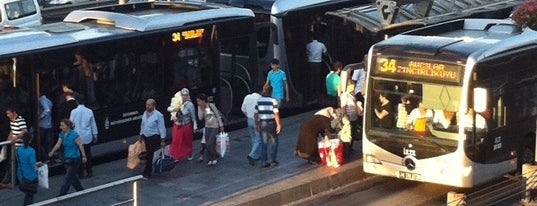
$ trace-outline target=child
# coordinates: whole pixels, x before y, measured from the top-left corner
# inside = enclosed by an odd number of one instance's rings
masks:
[[[343,143],[344,147],[343,153],[345,158],[348,158],[350,154],[352,148],[351,147],[352,136],[351,133],[351,123],[347,115],[346,114],[342,117],[341,121],[342,123],[342,127],[338,134],[338,135],[340,139]]]

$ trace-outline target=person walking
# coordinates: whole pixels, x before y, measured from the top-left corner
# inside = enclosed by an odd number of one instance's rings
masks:
[[[81,164],[87,161],[82,141],[77,132],[72,130],[73,123],[68,119],[62,119],[60,122],[60,131],[58,141],[48,155],[50,157],[54,156],[54,152],[63,147],[63,156],[64,164],[66,168],[66,175],[61,187],[59,196],[62,196],[68,193],[70,186],[72,185],[76,191],[80,191],[84,189],[81,184],[79,179],[77,176],[77,171]]]
[[[280,63],[278,59],[275,59],[271,60],[271,66],[270,64],[271,69],[268,74],[267,79],[266,83],[265,81],[264,88],[268,85],[270,85],[272,89],[272,92],[271,96],[278,101],[278,105],[282,106],[281,105],[285,95],[285,99],[286,103],[290,101],[289,92],[286,75],[284,71],[280,70],[280,66],[279,68]],[[284,93],[284,88],[285,90],[285,94]]]
[[[248,132],[251,138],[251,149],[247,157],[248,161],[250,165],[255,166],[255,161],[259,159],[260,155],[261,143],[260,133],[256,129],[255,118],[254,118],[256,110],[255,108],[258,100],[262,96],[257,92],[261,89],[257,89],[253,93],[246,95],[244,99],[242,104],[241,109],[247,118],[247,126]]]
[[[271,166],[272,167],[278,166],[277,157],[278,146],[279,142],[278,135],[281,131],[281,125],[278,106],[279,105],[276,99],[269,97],[272,92],[272,87],[266,84],[263,88],[262,97],[258,99],[256,107],[256,112],[254,117],[256,124],[256,128],[261,134],[262,139],[261,154],[261,167],[264,168]],[[271,162],[268,162],[268,147],[269,143],[271,146],[271,152],[270,156]]]
[[[309,42],[306,46],[306,51],[308,66],[309,70],[306,73],[307,80],[306,83],[306,93],[305,98],[308,100],[312,100],[317,98],[321,94],[320,91],[321,90],[320,85],[322,85],[321,78],[322,72],[321,74],[322,64],[322,56],[327,53],[327,49],[325,45],[317,40],[317,38],[314,34],[310,33],[308,36],[308,40]]]
[[[155,151],[159,146],[161,147],[165,146],[166,130],[164,122],[164,118],[163,114],[156,109],[156,101],[150,98],[146,102],[146,109],[142,116],[142,120],[141,124],[140,135],[138,141],[144,141],[146,149],[147,155],[146,163],[144,170],[142,174],[145,179],[151,178],[153,164],[152,166],[153,155]]]
[[[34,149],[30,145],[31,136],[26,132],[21,133],[21,138],[23,141],[23,146],[17,147],[16,149],[16,153],[18,165],[17,170],[17,176],[19,183],[26,182],[30,182],[36,185],[38,180],[37,177],[37,172],[35,168],[41,163],[36,163],[36,153]],[[24,192],[25,194],[23,205],[31,205],[34,201],[34,193],[28,192]]]
[[[79,106],[72,110],[70,115],[70,119],[73,123],[74,131],[78,133],[81,140],[82,140],[83,146],[87,156],[87,161],[79,167],[78,173],[78,177],[81,179],[85,178],[84,174],[84,170],[86,170],[87,176],[88,178],[93,176],[92,165],[92,157],[91,146],[97,142],[98,131],[95,120],[93,111],[85,106],[85,98],[81,96],[77,101]]]
[[[197,124],[195,114],[195,108],[193,103],[191,102],[189,90],[187,88],[183,88],[180,92],[182,100],[182,105],[180,106],[178,111],[175,111],[175,118],[173,127],[172,132],[172,140],[169,152],[171,157],[176,161],[188,157],[188,160],[192,160],[193,148],[193,140],[194,130],[197,130]]]
[[[216,137],[219,131],[223,132],[224,130],[222,118],[219,111],[213,103],[208,103],[208,98],[205,94],[201,93],[196,98],[198,109],[198,120],[205,120],[205,128],[204,132],[206,144],[206,160],[208,161],[207,166],[215,166],[217,163],[217,159],[218,155],[216,151]]]

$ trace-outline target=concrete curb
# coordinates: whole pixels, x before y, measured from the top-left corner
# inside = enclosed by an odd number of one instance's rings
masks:
[[[333,168],[325,166],[320,166],[308,172],[303,173],[269,185],[263,186],[242,194],[229,197],[217,203],[219,205],[261,206],[270,205],[282,205],[291,203],[303,199],[308,198],[317,194],[337,188],[364,179],[366,176],[362,169],[362,163],[361,159],[356,159],[338,168]]]

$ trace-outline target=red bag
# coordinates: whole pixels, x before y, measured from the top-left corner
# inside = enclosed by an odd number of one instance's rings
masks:
[[[319,142],[318,145],[318,149],[321,161],[322,164],[325,165],[337,168],[338,167],[343,164],[344,157],[343,154],[343,144],[340,139],[331,139],[325,138],[325,139]]]

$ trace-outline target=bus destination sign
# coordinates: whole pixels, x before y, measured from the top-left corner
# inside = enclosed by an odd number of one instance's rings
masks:
[[[434,62],[430,62],[419,60],[411,60],[395,58],[378,58],[377,63],[376,74],[383,74],[403,76],[417,78],[421,78],[435,80],[439,80],[458,83],[460,79],[461,66],[440,63]]]
[[[186,40],[194,39],[198,38],[202,38],[204,33],[204,29],[196,29],[194,30],[189,30],[180,32],[176,32],[172,33],[172,42],[180,42]]]

